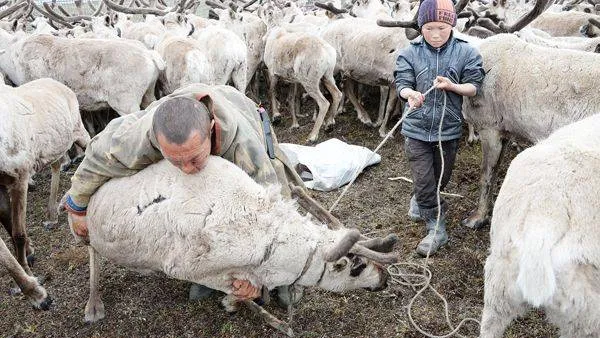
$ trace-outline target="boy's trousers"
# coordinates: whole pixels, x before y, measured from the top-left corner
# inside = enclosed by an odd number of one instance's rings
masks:
[[[438,182],[441,172],[441,162],[440,153],[437,141],[433,142],[427,142],[405,137],[405,150],[412,173],[414,193],[420,209],[431,209],[437,207],[437,198],[436,194]],[[441,184],[440,192],[445,188],[450,179],[456,156],[458,149],[459,139],[443,141],[442,145],[444,157],[444,172]],[[441,198],[442,210],[446,210],[444,200]]]

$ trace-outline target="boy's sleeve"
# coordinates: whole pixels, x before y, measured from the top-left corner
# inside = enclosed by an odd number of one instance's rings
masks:
[[[415,76],[414,70],[412,66],[409,62],[406,50],[403,50],[399,55],[396,62],[396,67],[394,73],[394,83],[396,87],[399,98],[405,101],[400,95],[400,91],[405,88],[414,89],[416,85]]]
[[[485,73],[482,65],[483,61],[481,56],[477,50],[473,48],[470,48],[465,65],[463,71],[461,81],[462,84],[466,83],[470,83],[476,87],[477,93],[479,93],[481,85],[485,76]]]

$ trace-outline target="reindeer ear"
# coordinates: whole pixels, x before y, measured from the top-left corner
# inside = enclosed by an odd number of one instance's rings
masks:
[[[345,236],[340,239],[337,243],[333,244],[331,248],[325,253],[324,259],[329,262],[335,261],[346,255],[352,247],[360,238],[360,233],[357,229],[352,229],[347,232]]]

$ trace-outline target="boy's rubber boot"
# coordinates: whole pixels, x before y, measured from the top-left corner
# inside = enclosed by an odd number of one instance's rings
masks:
[[[436,232],[437,208],[432,208],[430,209],[420,209],[421,215],[426,222],[427,236],[423,238],[417,247],[416,252],[423,257],[427,256],[428,251],[430,256],[434,254],[443,246],[448,242],[448,236],[446,230],[446,220],[445,213],[443,210],[440,216],[439,224]]]
[[[408,215],[410,220],[414,222],[418,222],[423,221],[423,219],[420,214],[419,207],[416,200],[416,196],[412,195],[409,206]]]

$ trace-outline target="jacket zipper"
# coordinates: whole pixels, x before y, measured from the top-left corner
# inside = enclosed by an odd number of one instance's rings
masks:
[[[434,93],[433,112],[431,125],[430,128],[429,138],[429,142],[432,142],[432,134],[436,111],[437,97],[437,88],[436,90],[435,88]],[[439,56],[440,48],[437,48],[436,57],[436,70],[435,74],[436,78],[439,71]],[[442,135],[438,135],[439,138]]]

